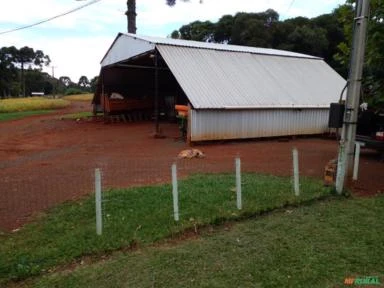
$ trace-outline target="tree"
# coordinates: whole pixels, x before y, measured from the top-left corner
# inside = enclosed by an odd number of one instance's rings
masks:
[[[90,87],[90,83],[87,77],[86,76],[82,76],[79,78],[78,85],[84,90],[85,90],[89,88]]]
[[[61,82],[65,87],[69,87],[72,82],[70,78],[71,77],[66,76],[63,76],[59,77],[60,84]]]
[[[185,25],[184,25],[178,30],[180,31],[174,31],[171,35],[172,38],[176,38],[176,39],[180,38],[182,39],[198,41],[207,42],[211,42],[214,40],[213,37],[214,25],[212,22],[208,21],[203,22],[199,21],[196,21],[189,24]]]
[[[33,70],[29,69],[25,71],[25,82],[24,80],[25,87],[25,91],[26,95],[31,95],[31,92],[45,92],[44,89],[46,85],[45,84],[45,78],[43,74],[38,70]]]
[[[127,29],[128,33],[136,34],[137,27],[136,26],[136,15],[137,17],[136,8],[136,0],[127,0],[127,10],[125,14],[127,17]],[[166,4],[169,6],[173,6],[176,4],[176,0],[166,0]],[[188,0],[181,0],[185,2],[190,1]]]
[[[269,9],[264,12],[258,13],[239,13],[235,15],[235,19],[233,24],[232,31],[231,40],[228,42],[231,44],[252,46],[263,47],[272,47],[272,42],[273,36],[272,34],[273,30],[272,28],[278,20],[279,16],[277,12],[271,9]]]
[[[95,93],[96,91],[97,86],[99,78],[99,76],[96,76],[92,78],[90,82],[90,88],[92,93]]]
[[[364,101],[368,102],[371,107],[374,107],[378,110],[384,111],[384,26],[384,2],[379,0],[370,0],[370,16],[368,24],[366,50],[363,81]],[[335,57],[341,64],[348,65],[349,61],[351,48],[354,12],[354,0],[348,0],[346,4],[341,7],[338,13],[339,20],[343,25],[345,37],[345,41],[338,46],[339,52]]]
[[[49,75],[47,75],[46,80],[44,82],[44,89],[43,87],[45,95],[48,95],[53,93],[54,86],[51,82],[50,80],[49,82]]]
[[[344,76],[346,75],[344,66],[334,59],[334,55],[338,49],[338,45],[344,40],[343,27],[338,18],[339,8],[331,13],[322,15],[311,19],[304,17],[297,17],[281,21],[277,12],[271,9],[257,13],[238,13],[234,15],[224,15],[216,23],[196,21],[183,26],[178,30],[172,32],[171,38],[215,42],[220,43],[241,45],[280,49],[295,52],[304,53],[321,57],[337,71]]]
[[[21,48],[18,50],[13,46],[9,48],[13,56],[13,62],[21,68],[21,84],[22,94],[25,98],[26,94],[25,75],[25,67],[30,70],[35,69],[41,70],[43,65],[49,65],[50,61],[49,56],[44,54],[41,50],[34,51],[34,49],[27,46]]]
[[[26,96],[25,85],[25,75],[24,77],[25,66],[28,66],[28,69],[36,68],[36,67],[40,68],[40,70],[43,65],[49,65],[50,61],[49,56],[44,55],[44,53],[40,50],[34,51],[34,49],[26,46],[24,47],[23,47],[15,53],[14,57],[15,61],[21,65],[21,74],[22,92],[24,97]]]
[[[343,27],[338,19],[337,13],[339,8],[337,8],[332,13],[321,15],[315,18],[311,21],[315,27],[319,27],[325,29],[326,37],[328,42],[328,46],[323,50],[321,55],[327,63],[343,76],[347,78],[347,73],[345,67],[335,60],[334,55],[338,52],[338,48],[339,43],[345,41],[345,35],[344,37]]]
[[[215,26],[214,33],[214,38],[215,42],[220,43],[230,43],[232,40],[232,30],[234,23],[235,18],[231,15],[223,15],[216,24]]]
[[[291,49],[288,50],[303,53],[310,54],[316,56],[322,56],[325,54],[329,44],[326,35],[326,29],[316,27],[314,28],[305,25],[301,27],[297,27],[288,37],[288,40],[291,45]]]
[[[11,92],[16,85],[14,85],[17,81],[17,69],[14,64],[13,61],[13,52],[11,48],[12,47],[2,47],[0,50],[0,97],[2,98],[7,97],[12,94]],[[16,91],[19,92],[21,91]]]
[[[0,78],[1,85],[3,88],[3,93],[13,94],[15,93],[10,93],[10,87],[13,87],[12,92],[16,91],[14,83],[19,83],[20,90],[19,88],[18,94],[26,95],[26,85],[25,70],[32,71],[36,70],[40,72],[43,65],[49,65],[50,61],[49,56],[44,54],[42,50],[36,50],[36,51],[32,48],[26,46],[19,49],[13,46],[9,47],[4,47],[1,49],[0,58],[1,63],[0,66],[1,71]],[[17,75],[20,70],[20,81],[17,80]]]

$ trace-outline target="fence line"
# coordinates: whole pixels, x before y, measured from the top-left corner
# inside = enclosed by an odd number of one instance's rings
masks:
[[[22,167],[17,167],[18,172],[26,177],[13,177],[13,171],[7,170],[9,174],[3,173],[1,178],[0,209],[0,227],[7,231],[7,227],[15,228],[19,227],[33,217],[34,213],[44,211],[66,201],[83,201],[88,195],[102,191],[101,198],[94,196],[93,204],[95,208],[94,214],[98,234],[105,234],[105,228],[115,220],[113,210],[117,201],[113,193],[109,195],[108,191],[125,190],[132,187],[143,187],[161,185],[159,189],[168,190],[169,199],[173,193],[171,184],[177,185],[177,195],[174,208],[171,199],[168,214],[171,221],[181,221],[195,217],[190,207],[185,207],[192,203],[210,211],[217,209],[210,206],[215,205],[209,194],[221,193],[230,200],[223,209],[234,209],[246,212],[249,205],[259,205],[267,195],[263,195],[264,191],[259,191],[259,200],[254,202],[251,198],[255,196],[249,194],[249,173],[262,173],[269,174],[268,168],[275,165],[276,175],[290,176],[292,162],[289,151],[284,158],[275,159],[272,153],[270,163],[261,163],[250,157],[238,154],[232,150],[232,153],[212,156],[208,153],[204,159],[177,159],[159,154],[156,159],[149,157],[136,158],[131,161],[116,161],[112,162],[102,156],[97,156],[92,164],[83,162],[80,158],[77,166],[69,170],[63,157],[63,166],[49,166],[45,158],[41,158],[41,168],[39,172]],[[188,194],[188,179],[201,177],[205,179],[209,176],[207,190],[203,187],[192,196]],[[294,164],[294,177],[297,181],[291,182],[290,191],[294,190],[297,197],[305,188],[304,184],[299,182],[299,159]],[[300,151],[300,167],[307,176],[311,168],[308,156],[312,157],[315,151]],[[125,204],[135,210],[136,201],[140,202],[140,195],[130,203],[125,199],[116,205],[121,208]],[[170,169],[172,163],[176,164],[176,183]],[[92,165],[99,168],[100,176],[95,172],[95,168],[88,168]],[[99,188],[95,181],[99,177],[101,181]],[[267,167],[267,171],[260,170],[260,166]],[[128,216],[124,215],[124,221],[129,221]],[[257,190],[258,183],[251,188]],[[237,214],[237,210],[230,212]],[[216,184],[218,188],[212,188]]]

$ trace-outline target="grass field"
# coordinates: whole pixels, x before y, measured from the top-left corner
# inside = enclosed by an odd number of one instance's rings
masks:
[[[85,94],[71,95],[62,97],[62,99],[70,101],[76,101],[91,102],[93,98],[93,94],[89,93],[90,94]]]
[[[62,99],[49,99],[41,97],[29,97],[27,98],[16,98],[6,99],[0,100],[0,113],[20,112],[29,111],[48,110],[59,109],[64,108],[70,105],[70,102]]]
[[[18,112],[0,113],[0,122],[2,121],[6,121],[20,119],[30,116],[35,115],[47,114],[52,112],[52,110],[37,110],[35,111],[30,111]]]
[[[101,258],[96,263],[79,265],[74,269],[66,269],[43,276],[28,283],[25,287],[70,287],[74,288],[91,287],[168,287],[320,287],[384,287],[384,232],[382,228],[384,217],[384,194],[375,198],[363,199],[349,199],[341,198],[317,202],[307,206],[285,209],[253,219],[235,223],[228,229],[217,227],[203,232],[201,238],[144,248],[134,252],[117,252],[107,258]],[[345,278],[374,281],[375,285],[344,285]]]
[[[196,175],[179,182],[180,194],[179,199],[181,215],[179,223],[173,220],[171,185],[163,185],[106,191],[103,195],[104,227],[103,236],[96,236],[94,202],[93,196],[80,202],[66,203],[41,216],[36,222],[27,225],[16,233],[2,235],[0,247],[0,285],[12,279],[23,279],[46,272],[56,266],[70,263],[86,255],[101,255],[125,247],[147,246],[167,238],[174,237],[186,230],[195,230],[209,224],[218,225],[226,221],[243,219],[289,205],[297,205],[318,198],[329,196],[331,190],[323,187],[320,181],[303,179],[301,186],[303,192],[300,197],[295,197],[292,188],[290,178],[285,178],[245,173],[242,177],[243,187],[243,211],[236,210],[236,197],[233,191],[234,183],[234,175]]]

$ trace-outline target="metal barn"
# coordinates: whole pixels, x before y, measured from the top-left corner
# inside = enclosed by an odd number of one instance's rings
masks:
[[[159,117],[167,117],[171,118],[175,116],[174,104],[189,105],[187,137],[191,142],[196,141],[251,138],[311,134],[320,134],[327,131],[330,102],[337,102],[346,81],[320,58],[307,55],[279,50],[240,46],[141,36],[130,34],[119,34],[102,60],[99,85],[94,98],[94,104],[105,106],[105,101],[111,93],[116,92],[124,96],[119,102],[136,103],[121,106],[121,110],[129,110],[144,106],[137,103],[148,103],[145,107],[153,113],[157,129]]]

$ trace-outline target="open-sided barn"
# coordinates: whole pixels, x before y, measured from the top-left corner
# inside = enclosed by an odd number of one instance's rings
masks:
[[[327,131],[330,102],[337,102],[346,81],[320,58],[302,54],[270,49],[149,37],[130,34],[119,34],[102,60],[99,85],[93,101],[104,109],[108,113],[121,113],[132,111],[140,111],[144,116],[153,115],[156,120],[160,118],[175,118],[175,104],[189,105],[188,120],[188,138],[193,141],[251,138],[311,134],[319,134]],[[114,92],[122,95],[124,99],[109,99]]]

